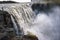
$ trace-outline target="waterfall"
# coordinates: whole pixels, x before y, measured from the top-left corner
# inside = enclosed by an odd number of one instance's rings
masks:
[[[24,35],[28,35],[27,34],[28,29],[30,29],[33,21],[36,15],[34,13],[31,8],[26,5],[22,5],[18,7],[18,6],[5,7],[4,10],[5,10],[10,14],[14,16],[17,22],[20,27],[19,29],[22,30],[23,28],[24,34]],[[18,32],[17,28],[15,28],[17,32],[18,35]]]
[[[50,12],[49,13],[47,9],[47,12],[40,12],[42,11],[37,12],[37,16],[36,14],[32,9],[31,7],[28,7],[24,5],[22,5],[19,7],[16,6],[9,9],[10,10],[4,9],[6,10],[11,14],[14,16],[18,23],[20,27],[20,29],[23,29],[24,33],[24,35],[28,35],[26,34],[30,33],[37,36],[39,40],[60,40],[60,7],[56,6],[52,8]],[[35,11],[36,11],[36,10],[35,9]]]

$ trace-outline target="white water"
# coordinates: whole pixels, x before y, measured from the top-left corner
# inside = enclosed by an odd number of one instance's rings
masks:
[[[39,13],[34,20],[33,25],[30,26],[32,26],[31,29],[32,31],[33,29],[32,33],[37,34],[35,35],[37,36],[39,40],[60,40],[60,7],[54,7],[53,9],[52,7],[52,12],[49,12],[48,15],[46,13],[42,12]],[[33,31],[34,31],[36,32],[34,33]]]
[[[40,12],[36,17],[35,13],[31,10],[31,8],[23,6],[22,6],[18,8],[17,7],[15,8],[11,8],[13,9],[8,11],[12,11],[10,13],[14,16],[15,16],[16,19],[21,28],[23,28],[23,30],[25,35],[29,33],[31,33],[37,36],[39,40],[60,40],[60,7],[56,6],[57,7],[52,8],[52,12],[48,12],[48,16],[46,13],[42,12]]]
[[[60,40],[60,7],[55,6],[57,7],[52,8],[52,12],[49,12],[48,15],[46,13],[42,12],[39,13],[36,17],[32,23],[31,27],[29,28],[26,27],[27,31],[28,31],[32,33],[37,36],[39,40]]]

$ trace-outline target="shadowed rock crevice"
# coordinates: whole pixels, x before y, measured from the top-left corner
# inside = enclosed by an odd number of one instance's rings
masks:
[[[40,12],[45,12],[47,15],[49,11],[50,13],[52,8],[53,8],[54,4],[49,4],[51,3],[46,4],[34,3],[34,5],[33,3],[31,7],[32,9],[36,14],[36,15]]]

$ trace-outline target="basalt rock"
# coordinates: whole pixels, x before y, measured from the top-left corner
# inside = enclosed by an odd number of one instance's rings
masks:
[[[39,39],[35,36],[28,35],[24,35],[22,40],[37,40]]]

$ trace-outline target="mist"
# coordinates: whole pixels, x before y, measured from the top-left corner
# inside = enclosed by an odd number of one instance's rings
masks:
[[[34,19],[33,24],[30,30],[34,30],[32,32],[37,36],[39,40],[60,40],[60,7],[58,6],[54,6],[49,13],[48,11],[46,12],[42,11],[41,13],[41,11],[37,12],[36,18]],[[37,10],[33,11],[36,13]]]

